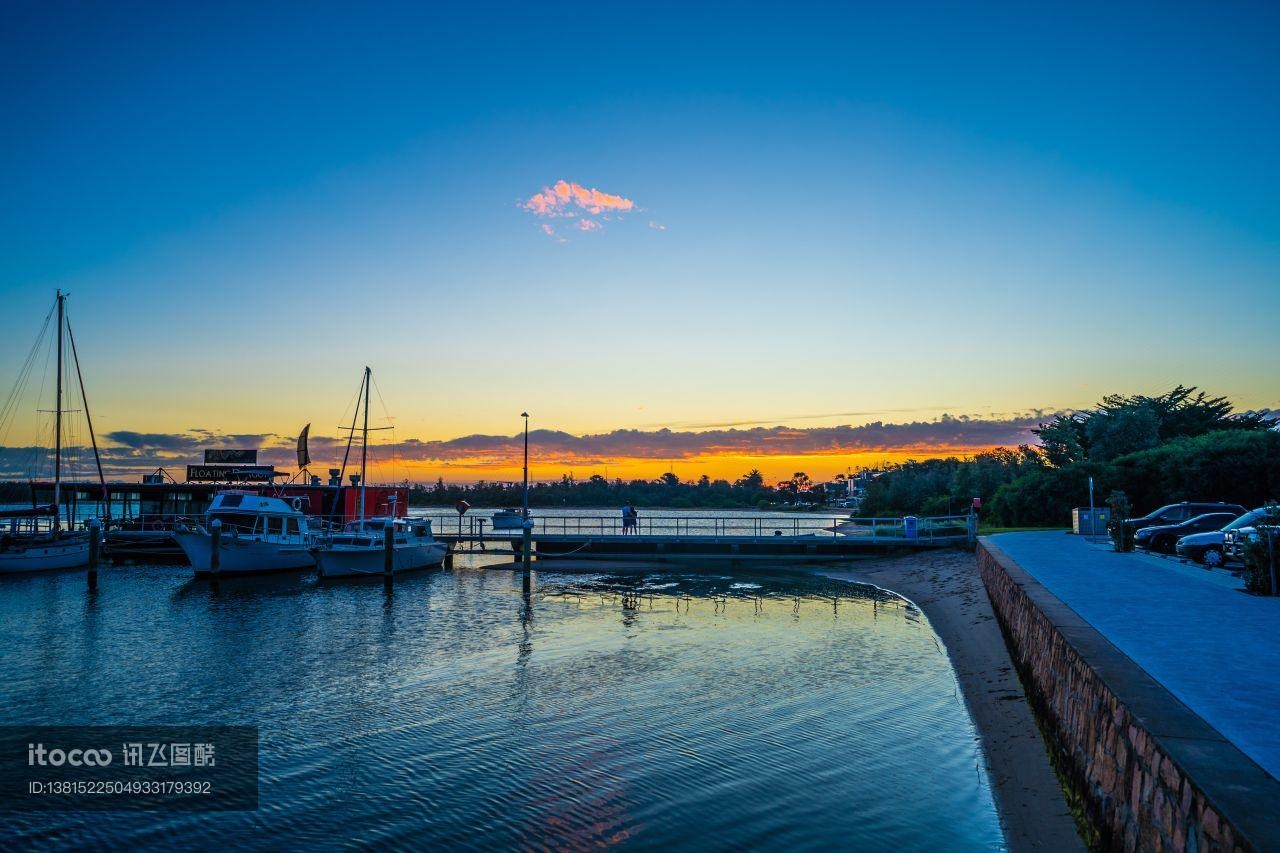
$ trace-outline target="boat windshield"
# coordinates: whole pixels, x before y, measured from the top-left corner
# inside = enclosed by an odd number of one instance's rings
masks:
[[[347,536],[339,536],[332,539],[332,544],[346,546],[371,548],[379,544],[369,537]]]
[[[252,533],[257,523],[258,515],[246,512],[227,512],[215,511],[210,513],[210,520],[219,520],[227,532],[234,530],[240,533]]]
[[[387,523],[386,519],[366,519],[349,522],[344,526],[344,531],[355,533],[361,532],[376,533],[380,533],[385,530]],[[403,525],[400,521],[395,521],[395,526],[397,530],[401,529]]]

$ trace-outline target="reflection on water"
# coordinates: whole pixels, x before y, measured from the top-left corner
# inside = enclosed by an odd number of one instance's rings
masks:
[[[386,847],[584,849],[620,843],[641,848],[998,847],[1002,841],[974,735],[944,652],[916,609],[882,591],[809,578],[702,574],[541,576],[527,600],[516,573],[465,569],[401,578],[390,595],[378,584],[322,585],[305,576],[224,582],[218,590],[188,581],[184,569],[131,569],[104,573],[98,594],[90,598],[80,572],[0,581],[0,708],[8,722],[58,724],[251,724],[261,726],[261,808],[255,813],[205,814],[0,815],[0,841],[71,845],[282,847],[350,841]]]

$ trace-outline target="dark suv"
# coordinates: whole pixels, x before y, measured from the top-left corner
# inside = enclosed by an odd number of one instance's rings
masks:
[[[1224,531],[1223,551],[1227,560],[1244,561],[1244,551],[1246,544],[1259,538],[1259,528],[1273,527],[1280,523],[1280,512],[1273,504],[1251,512],[1246,523],[1238,523],[1230,525],[1230,529]]]
[[[1182,537],[1194,534],[1220,530],[1241,514],[1231,511],[1222,511],[1203,514],[1179,523],[1138,528],[1134,536],[1134,544],[1138,547],[1161,553],[1173,553],[1176,542]]]
[[[1236,516],[1242,515],[1247,511],[1240,505],[1217,502],[1182,502],[1164,506],[1142,517],[1126,519],[1123,523],[1128,535],[1132,536],[1137,530],[1148,527],[1177,524],[1203,514],[1210,513],[1230,512]]]
[[[1243,515],[1225,525],[1222,530],[1188,535],[1178,540],[1175,546],[1176,553],[1180,556],[1187,557],[1210,568],[1217,568],[1223,565],[1225,558],[1225,538],[1230,535],[1234,540],[1234,532],[1242,528],[1251,529],[1260,521],[1264,520],[1267,512],[1266,508],[1259,508]]]

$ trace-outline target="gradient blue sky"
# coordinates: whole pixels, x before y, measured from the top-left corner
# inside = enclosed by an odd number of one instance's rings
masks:
[[[309,420],[331,435],[368,362],[402,435],[427,439],[516,431],[525,408],[545,427],[581,432],[748,421],[799,426],[927,419],[946,412],[996,417],[1087,405],[1108,392],[1160,392],[1181,381],[1229,396],[1245,408],[1280,407],[1280,139],[1280,12],[1270,3],[1067,5],[1054,12],[1019,4],[786,5],[755,9],[734,4],[302,5],[8,2],[2,12],[0,206],[0,364],[18,365],[56,288],[69,290],[100,431],[178,432],[191,428],[287,434]],[[632,199],[643,210],[558,244],[519,203],[562,178]]]

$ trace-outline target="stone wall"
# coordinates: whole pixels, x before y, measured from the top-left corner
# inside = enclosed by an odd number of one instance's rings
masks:
[[[1013,657],[1052,745],[1059,767],[1077,796],[1104,849],[1198,851],[1280,849],[1275,817],[1256,818],[1256,813],[1277,810],[1276,782],[1017,565],[990,540],[983,539],[977,548],[979,569]]]

